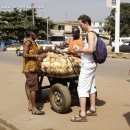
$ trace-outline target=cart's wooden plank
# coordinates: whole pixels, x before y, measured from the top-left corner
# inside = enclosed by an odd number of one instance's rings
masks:
[[[78,74],[65,75],[52,75],[41,73],[40,75],[49,77],[56,78],[69,78],[78,77],[80,75]]]

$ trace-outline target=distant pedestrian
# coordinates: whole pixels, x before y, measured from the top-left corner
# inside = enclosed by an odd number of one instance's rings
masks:
[[[93,53],[95,49],[97,40],[97,35],[96,37],[95,33],[89,31],[93,31],[93,29],[91,25],[91,20],[89,16],[85,15],[81,15],[78,19],[80,27],[82,28],[82,30],[87,32],[88,38],[84,44],[84,48],[82,49],[75,47],[74,50],[75,53],[80,53],[81,55],[81,69],[79,77],[78,87],[77,88],[79,99],[80,104],[80,108],[79,115],[72,117],[71,121],[76,122],[86,122],[87,120],[87,116],[96,116],[95,102],[96,100],[96,92],[95,77],[95,73],[97,65],[96,64],[93,58]],[[87,112],[86,107],[86,101],[88,96],[90,96],[90,108]]]
[[[26,89],[28,89],[30,91],[29,98],[29,104],[28,108],[31,112],[32,110],[32,114],[39,115],[45,114],[44,113],[44,112],[40,110],[36,107],[36,92],[38,91],[39,87],[39,77],[38,75],[40,71],[40,67],[41,59],[43,59],[47,56],[44,54],[40,54],[39,56],[38,51],[38,47],[36,43],[35,44],[35,40],[38,34],[38,28],[34,26],[32,27],[31,27],[29,31],[29,35],[25,40],[23,46],[23,73],[24,73],[26,77],[26,81],[25,85]]]

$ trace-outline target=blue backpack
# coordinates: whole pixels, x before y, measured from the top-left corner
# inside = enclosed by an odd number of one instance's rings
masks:
[[[94,32],[96,34],[97,38],[96,49],[93,53],[93,55],[95,62],[101,64],[105,62],[107,57],[107,51],[106,46],[104,42],[99,36],[96,32],[92,31],[88,31],[90,32]],[[87,37],[87,39],[88,39],[88,38]]]

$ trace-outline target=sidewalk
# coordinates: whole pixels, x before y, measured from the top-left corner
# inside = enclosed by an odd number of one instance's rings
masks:
[[[108,57],[111,58],[116,58],[123,59],[121,58],[126,59],[130,59],[130,53],[118,52],[120,53],[111,52],[111,48],[112,50],[111,46],[107,46]]]

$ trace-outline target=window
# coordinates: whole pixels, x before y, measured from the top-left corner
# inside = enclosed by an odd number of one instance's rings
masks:
[[[112,5],[116,5],[116,0],[112,0]]]
[[[65,26],[63,25],[58,25],[58,30],[65,30]]]
[[[78,28],[78,26],[72,26],[72,30],[74,28]]]
[[[99,25],[102,26],[102,22],[99,22]]]
[[[103,32],[103,30],[101,29],[99,29],[99,32]]]
[[[52,36],[51,39],[51,41],[64,41],[64,36]]]

